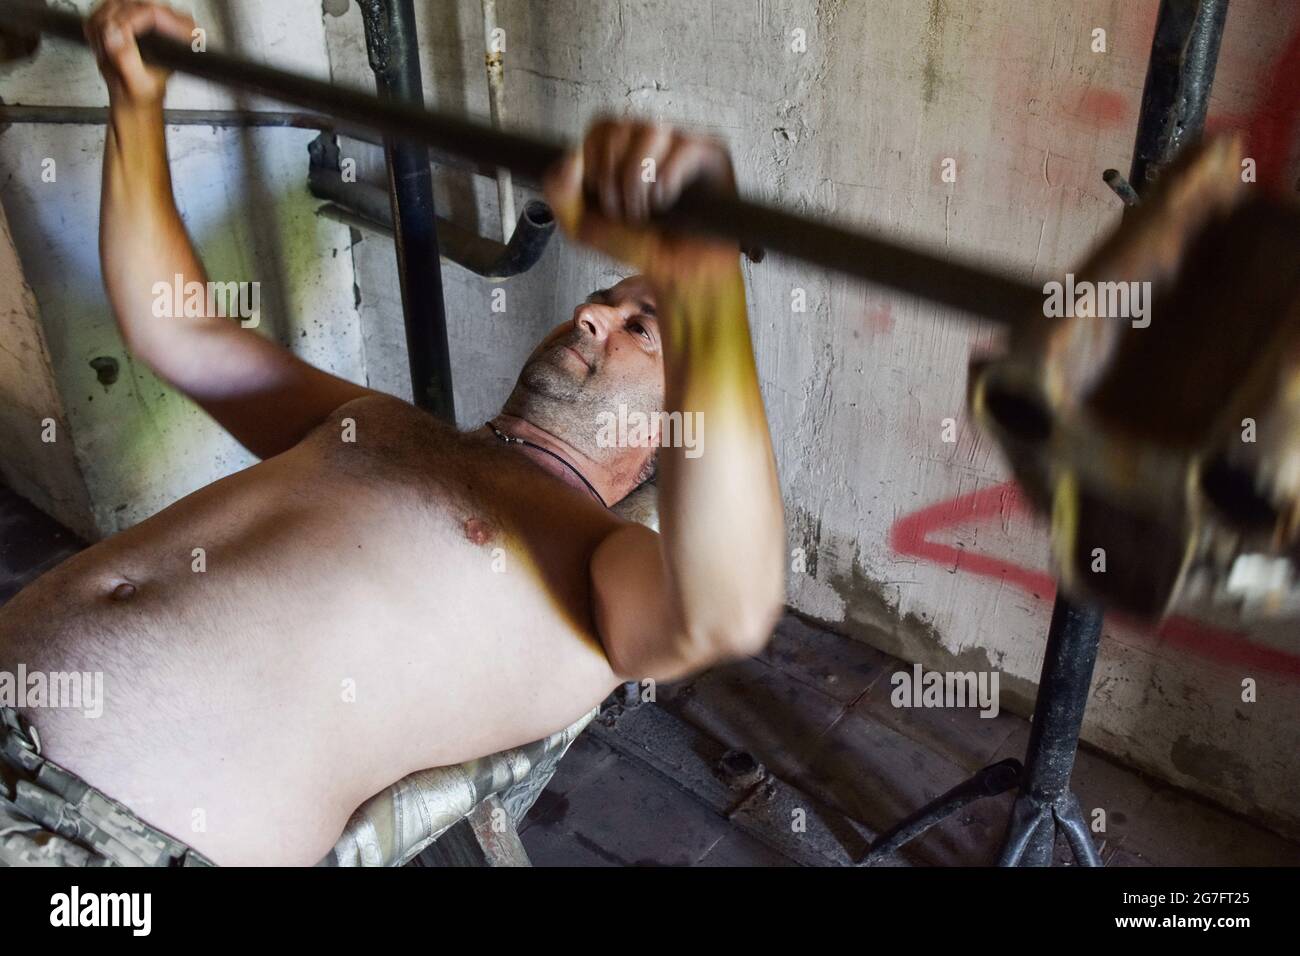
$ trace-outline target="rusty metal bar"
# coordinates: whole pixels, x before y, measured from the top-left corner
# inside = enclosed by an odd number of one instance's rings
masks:
[[[917,246],[895,243],[874,235],[791,213],[778,207],[693,189],[661,220],[676,227],[735,240],[750,247],[759,246],[1004,325],[1041,311],[1041,291],[1038,287],[980,264],[936,255]],[[198,54],[185,45],[153,34],[140,39],[141,53],[152,63],[251,91],[411,142],[418,142],[485,166],[502,167],[536,183],[564,153],[565,145],[497,129],[461,117],[430,111],[412,103],[390,102],[365,93],[258,64],[212,50]],[[23,35],[37,31],[84,44],[82,20],[78,15],[48,9],[27,0],[0,2],[0,26]]]

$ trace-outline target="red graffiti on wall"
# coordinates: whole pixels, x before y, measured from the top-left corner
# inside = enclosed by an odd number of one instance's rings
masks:
[[[1249,153],[1258,163],[1257,175],[1259,182],[1272,188],[1285,190],[1289,188],[1286,178],[1287,165],[1300,128],[1300,30],[1296,30],[1289,38],[1280,54],[1273,62],[1260,86],[1260,94],[1254,109],[1246,117],[1212,116],[1207,119],[1207,129],[1212,132],[1238,130],[1244,132]]]
[[[943,566],[951,571],[968,573],[1003,581],[1049,603],[1055,598],[1056,582],[1048,573],[1027,568],[996,556],[971,552],[959,547],[929,539],[932,533],[947,528],[1014,514],[1031,514],[1030,507],[1016,483],[1008,482],[935,504],[898,519],[890,529],[888,543],[897,553]],[[1183,617],[1172,616],[1154,630],[1117,614],[1111,618],[1155,639],[1160,644],[1227,665],[1262,670],[1300,680],[1300,656],[1252,642],[1244,632],[1210,627]]]
[[[930,506],[896,520],[889,533],[889,545],[899,554],[939,565],[954,571],[1000,580],[1048,603],[1055,598],[1056,582],[1050,575],[990,554],[982,554],[930,539],[930,535],[939,530],[1015,514],[1030,514],[1029,506],[1015,482],[1008,482]],[[1244,116],[1214,115],[1206,121],[1209,131],[1239,130],[1244,134],[1250,155],[1257,160],[1257,180],[1270,188],[1288,190],[1287,167],[1300,133],[1300,29],[1295,29],[1261,81],[1254,109]],[[1172,617],[1155,629],[1113,614],[1117,621],[1165,646],[1231,666],[1261,670],[1300,680],[1300,656],[1253,642],[1244,632],[1210,627],[1184,617]],[[1119,93],[1092,87],[1081,94],[1074,111],[1099,127],[1135,121],[1135,108],[1131,112]]]
[[[1288,165],[1300,134],[1300,29],[1294,29],[1259,81],[1253,108],[1243,114],[1213,113],[1206,120],[1208,133],[1236,131],[1243,133],[1249,156],[1257,161],[1257,182],[1271,189],[1290,191],[1300,185],[1287,182]],[[1062,105],[1062,114],[1080,117],[1095,129],[1136,125],[1139,105],[1132,97],[1110,89],[1088,86],[1080,90],[1076,87],[1066,94],[1068,101]],[[1300,8],[1294,8],[1292,22],[1300,26]]]

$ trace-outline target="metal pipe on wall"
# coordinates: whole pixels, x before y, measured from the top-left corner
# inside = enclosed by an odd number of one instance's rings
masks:
[[[501,281],[529,270],[541,257],[556,226],[551,210],[544,202],[533,200],[526,204],[508,243],[502,243],[479,235],[439,216],[437,222],[440,250],[445,258],[484,278]],[[394,235],[388,196],[384,190],[366,183],[344,181],[339,170],[313,164],[309,172],[309,188],[313,195],[331,203],[322,212],[347,224],[370,230],[390,238]]]
[[[1199,139],[1203,133],[1222,35],[1228,10],[1228,0],[1161,0],[1144,87],[1129,182],[1139,195],[1145,192],[1162,167],[1172,160],[1184,146]]]
[[[450,423],[456,422],[431,170],[427,148],[418,142],[390,135],[385,136],[385,150],[414,403]],[[423,108],[423,89],[413,0],[359,0],[370,62],[382,100]]]
[[[376,134],[372,128],[319,112],[302,111],[206,109],[165,109],[163,122],[168,126],[205,126],[224,129],[263,128],[292,128],[330,132],[374,145],[383,146],[383,137]],[[0,132],[9,124],[66,125],[107,125],[110,111],[105,107],[86,107],[0,104]],[[487,178],[495,178],[496,168],[442,150],[430,148],[433,164],[448,166]]]
[[[499,128],[503,125],[505,118],[504,56],[506,45],[503,31],[498,33],[495,0],[482,0],[485,58],[488,86],[490,118],[492,126]],[[515,206],[511,171],[501,166],[496,173],[499,210],[503,242],[509,243],[515,225]]]

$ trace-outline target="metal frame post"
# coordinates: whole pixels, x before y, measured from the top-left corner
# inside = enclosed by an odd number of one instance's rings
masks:
[[[414,404],[454,425],[456,421],[431,172],[427,146],[386,134],[384,142]],[[423,108],[423,89],[413,0],[359,0],[370,63],[381,99]]]
[[[1057,831],[1065,835],[1077,863],[1100,867],[1101,861],[1079,802],[1069,787],[1101,635],[1104,612],[1097,606],[1077,604],[1058,593],[1053,609],[1024,764],[1007,759],[984,769],[878,836],[860,862],[867,865],[894,851],[971,802],[1019,787],[998,862],[1002,866],[1051,866]],[[1198,140],[1203,131],[1229,0],[1161,0],[1145,84],[1129,182],[1112,169],[1102,177],[1131,207],[1182,148]]]

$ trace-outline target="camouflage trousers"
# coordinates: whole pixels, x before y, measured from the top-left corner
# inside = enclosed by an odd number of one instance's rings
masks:
[[[211,860],[138,818],[129,809],[40,755],[39,736],[13,708],[0,706],[0,866],[212,866]]]

